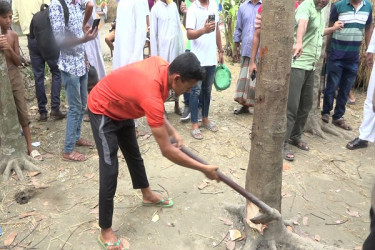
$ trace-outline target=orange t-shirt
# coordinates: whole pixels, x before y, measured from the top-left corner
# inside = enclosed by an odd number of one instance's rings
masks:
[[[168,69],[169,63],[160,57],[150,57],[150,58],[119,68],[99,81],[91,91],[88,97],[88,107],[93,114],[105,115],[115,120],[123,120],[134,119],[146,116],[148,123],[150,127],[161,127],[164,123],[164,103],[168,96]]]

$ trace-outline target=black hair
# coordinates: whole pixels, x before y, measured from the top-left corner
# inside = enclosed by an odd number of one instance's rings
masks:
[[[4,15],[10,13],[8,12],[12,12],[12,8],[9,2],[3,0],[1,1],[0,2],[0,15]]]
[[[201,67],[200,62],[196,56],[192,53],[191,52],[187,52],[182,54],[175,58],[171,64],[169,66],[169,75],[176,73],[180,74],[181,78],[182,81],[186,81],[194,79],[195,80],[203,80],[205,77],[206,73],[205,69]]]

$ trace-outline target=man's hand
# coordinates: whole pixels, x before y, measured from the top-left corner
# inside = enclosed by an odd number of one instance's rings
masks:
[[[373,66],[373,54],[371,53],[366,53],[366,63],[367,67],[372,68]]]
[[[201,171],[206,175],[206,177],[212,180],[215,180],[219,182],[220,180],[220,179],[217,173],[218,167],[210,165],[206,165],[204,170]]]
[[[344,23],[341,21],[337,21],[333,24],[333,28],[336,30],[340,30],[339,31],[343,29],[344,27]]]
[[[182,1],[180,7],[180,11],[184,14],[188,13],[187,12],[187,10],[186,3],[184,1]]]
[[[255,62],[251,62],[249,68],[249,74],[251,75],[253,71],[257,72],[257,67]]]
[[[234,49],[232,57],[233,59],[233,63],[237,63],[239,59],[238,54],[238,53],[237,49]]]
[[[213,32],[215,30],[215,26],[216,26],[215,22],[208,22],[208,19],[207,19],[204,27],[203,28],[205,34],[207,34]]]
[[[176,132],[173,136],[173,137],[175,141],[175,143],[173,143],[173,145],[180,149],[181,149],[181,148],[183,145],[183,140],[181,136]]]
[[[224,59],[223,52],[219,52],[219,64],[223,64],[224,63]]]
[[[84,41],[87,42],[92,40],[96,38],[98,34],[98,29],[96,26],[93,31],[91,28],[88,30],[84,30]]]
[[[293,57],[298,57],[296,58],[300,57],[303,51],[303,48],[302,43],[296,43],[293,47]]]
[[[0,49],[3,51],[7,51],[11,49],[9,44],[5,35],[0,35]]]
[[[90,26],[87,22],[86,24],[84,24],[82,25],[82,29],[84,33],[89,31],[91,27]]]

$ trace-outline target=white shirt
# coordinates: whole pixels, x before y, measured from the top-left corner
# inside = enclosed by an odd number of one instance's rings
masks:
[[[116,26],[115,35],[115,40],[113,60],[113,70],[118,68],[137,61],[143,60],[143,49],[145,44],[146,38],[146,15],[144,6],[144,1],[134,0],[122,0],[118,3],[117,12]]]
[[[173,2],[169,5],[159,0],[160,1],[156,2],[151,11],[150,20],[150,36],[151,56],[159,56],[166,60],[166,61],[171,62],[180,54],[184,53],[184,44],[183,37],[178,10],[176,4]]]
[[[201,63],[201,66],[211,66],[217,64],[216,47],[216,28],[219,18],[217,9],[218,9],[216,2],[213,0],[209,0],[209,5],[207,9],[202,6],[199,0],[195,0],[190,6],[187,13],[186,22],[186,29],[198,30],[204,27],[209,15],[215,14],[215,29],[212,33],[205,34],[194,40],[191,40],[191,50],[197,57]]]

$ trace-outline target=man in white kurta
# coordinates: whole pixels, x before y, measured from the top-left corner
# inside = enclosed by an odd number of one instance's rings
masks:
[[[143,60],[143,49],[145,44],[146,38],[146,32],[147,28],[146,21],[146,14],[145,5],[143,0],[122,0],[118,3],[117,12],[116,26],[115,37],[115,42],[113,60],[113,70],[118,68],[137,61]]]
[[[368,142],[375,142],[375,68],[373,67],[372,70],[370,79],[363,111],[363,118],[362,123],[359,129],[360,135],[356,138],[348,143],[346,147],[351,150],[368,147]],[[373,65],[373,54],[375,54],[375,31],[372,35],[371,40],[369,46],[367,50],[367,59],[366,59],[368,67],[372,67]]]
[[[100,80],[106,75],[103,57],[102,58],[102,53],[100,41],[100,37],[98,36],[93,40],[86,43],[85,44],[85,49],[88,60],[90,64],[90,65],[94,66],[97,71],[99,80]],[[87,24],[91,27],[93,23],[94,19],[96,19],[97,18],[96,13],[96,1],[92,0],[82,0],[81,6],[84,11],[84,26],[86,19],[86,15],[89,17],[87,21]],[[88,5],[90,6],[88,9]]]
[[[150,19],[150,36],[151,52],[151,56],[159,56],[171,63],[176,57],[184,52],[184,44],[183,37],[178,10],[176,5],[173,1],[169,4],[166,3],[166,0],[161,0],[156,2],[151,11]]]

